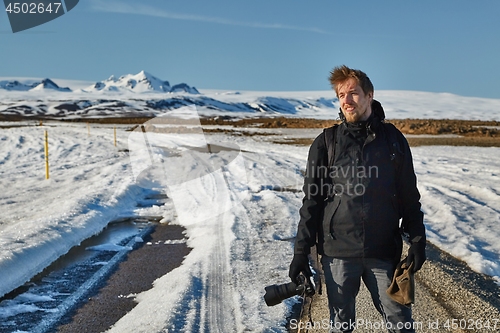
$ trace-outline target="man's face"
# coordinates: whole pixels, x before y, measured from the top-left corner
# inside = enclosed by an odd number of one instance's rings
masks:
[[[373,97],[373,93],[365,94],[354,78],[350,78],[344,82],[339,84],[337,90],[337,95],[339,99],[341,110],[345,117],[347,122],[358,122],[367,120],[371,114],[371,104]]]

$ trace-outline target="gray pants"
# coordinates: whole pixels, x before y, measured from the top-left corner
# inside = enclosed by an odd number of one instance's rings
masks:
[[[375,307],[383,317],[385,324],[382,331],[395,332],[414,332],[411,308],[401,305],[390,298],[385,292],[390,285],[395,267],[395,263],[391,260],[384,260],[372,258],[335,258],[323,256],[322,261],[330,311],[331,332],[352,332],[356,325],[355,310],[355,298],[359,292],[361,278],[370,293]]]

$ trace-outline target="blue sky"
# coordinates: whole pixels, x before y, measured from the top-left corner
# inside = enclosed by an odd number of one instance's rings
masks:
[[[408,90],[447,92],[468,96],[500,98],[500,0],[424,0],[306,1],[284,0],[249,1],[191,0],[174,1],[162,0],[82,0],[73,10],[55,20],[29,30],[13,34],[5,12],[0,13],[0,77],[44,77],[96,81],[144,70],[173,84],[184,82],[202,89],[261,90],[330,90],[327,78],[330,70],[341,63],[365,71],[373,81],[375,89]]]

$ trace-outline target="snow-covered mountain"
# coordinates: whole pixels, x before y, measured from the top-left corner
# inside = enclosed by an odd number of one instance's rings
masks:
[[[105,80],[96,82],[91,85],[80,85],[74,89],[61,88],[50,79],[40,80],[32,79],[28,80],[14,79],[0,81],[0,116],[11,117],[71,118],[88,117],[154,117],[183,106],[194,106],[203,113],[213,115],[238,113],[248,115],[281,114],[319,117],[334,107],[337,98],[325,98],[323,94],[314,93],[308,96],[292,94],[280,94],[272,96],[260,93],[221,92],[217,91],[201,94],[196,88],[184,83],[170,85],[169,81],[162,80],[147,72],[142,71],[137,74],[127,74],[118,78],[112,76]],[[63,84],[71,84],[70,80]]]
[[[54,82],[50,79],[47,78],[40,81],[36,81],[32,83],[23,83],[17,80],[6,80],[0,81],[0,89],[11,91],[42,91],[48,89],[63,92],[71,92],[72,90],[66,87],[60,87]]]
[[[73,91],[69,88],[65,87],[64,88],[60,87],[55,83],[51,80],[47,78],[43,80],[39,83],[34,86],[30,91],[42,91],[48,89],[64,92],[69,92]]]
[[[199,92],[195,87],[191,87],[184,83],[173,85],[170,91],[171,92],[186,92],[192,94],[199,94]]]
[[[124,75],[117,79],[113,76],[104,81],[100,81],[82,90],[82,91],[87,92],[110,91],[118,92],[122,91],[126,92],[129,91],[137,93],[143,93],[158,92],[162,93],[175,92],[186,92],[192,94],[199,94],[198,90],[194,87],[191,87],[184,83],[178,84],[171,87],[169,81],[164,81],[144,71],[137,74],[130,74]]]
[[[201,90],[201,94],[196,88],[183,83],[173,85],[146,72],[142,71],[136,75],[129,74],[116,78],[112,76],[106,80],[93,83],[87,81],[57,80],[60,84],[71,88],[61,88],[51,79],[38,79],[0,78],[0,119],[26,117],[49,118],[92,118],[115,117],[157,117],[183,106],[194,106],[202,116],[212,116],[251,117],[285,115],[291,117],[302,117],[322,119],[335,119],[339,112],[339,103],[332,90],[287,92]],[[387,119],[423,118],[430,119],[500,120],[500,99],[493,99],[459,96],[454,94],[413,91],[391,91],[377,90],[375,96],[383,105]]]
[[[137,74],[128,74],[117,78],[113,75],[104,81],[99,81],[82,89],[73,89],[59,87],[54,81],[48,78],[41,80],[24,80],[20,79],[0,80],[0,89],[11,91],[37,91],[50,90],[64,92],[86,93],[107,92],[121,92],[126,93],[130,92],[139,93],[179,93],[200,94],[197,89],[185,83],[181,83],[171,86],[169,81],[164,81],[145,71],[142,71]]]

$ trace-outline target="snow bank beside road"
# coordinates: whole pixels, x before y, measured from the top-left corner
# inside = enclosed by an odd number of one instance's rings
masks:
[[[26,127],[3,129],[0,133],[0,187],[2,191],[0,195],[0,281],[0,296],[19,286],[41,271],[53,261],[83,240],[101,231],[109,222],[130,211],[144,190],[135,185],[128,170],[128,155],[118,152],[112,141],[112,129],[93,129],[89,138],[85,125],[74,127]],[[49,131],[50,178],[46,181],[43,147],[44,129]]]
[[[500,245],[498,241],[500,234],[500,148],[494,148],[435,146],[437,147],[417,147],[413,149],[415,167],[422,197],[422,203],[427,230],[428,238],[431,242],[452,255],[465,261],[474,270],[494,277],[500,283]]]

